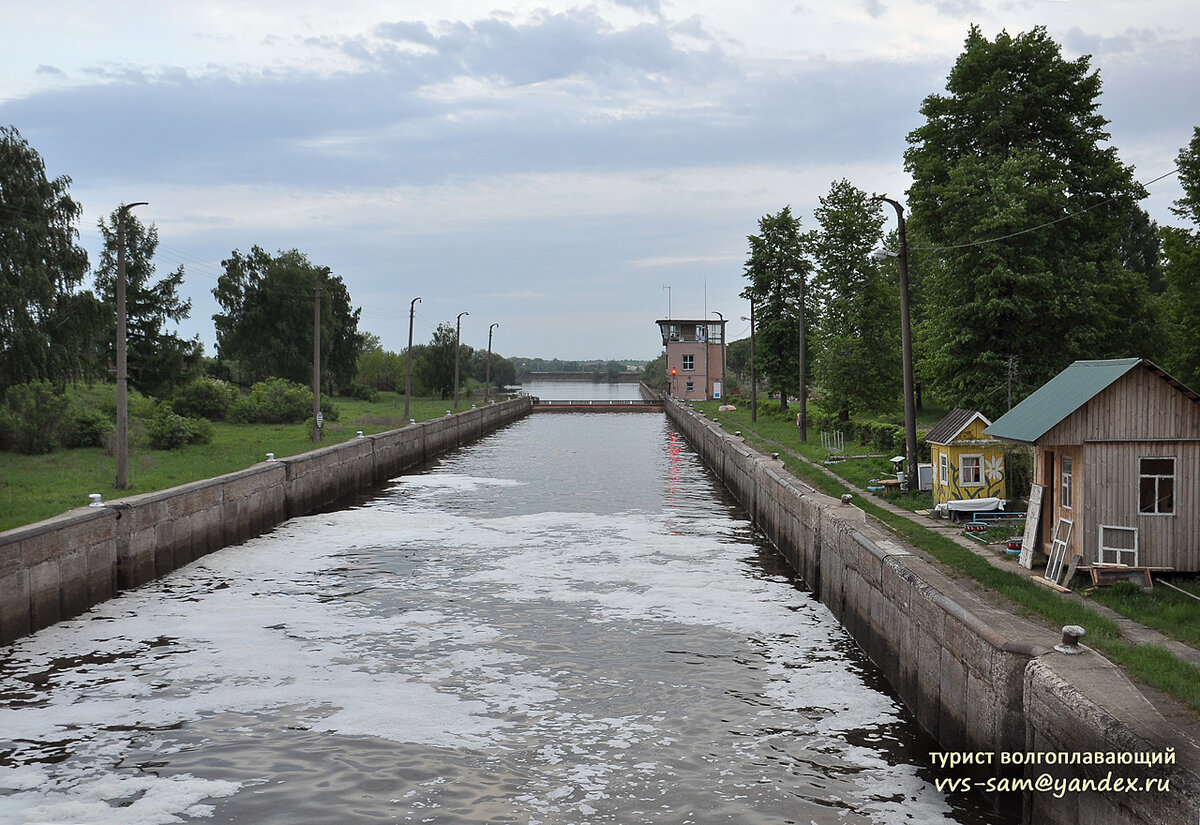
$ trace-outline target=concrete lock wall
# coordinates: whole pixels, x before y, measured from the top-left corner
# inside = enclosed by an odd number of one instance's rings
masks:
[[[104,507],[81,507],[51,519],[0,533],[0,644],[78,614],[126,589],[146,583],[221,547],[236,544],[267,531],[288,518],[317,511],[486,434],[529,413],[533,404],[527,397],[489,405],[415,425],[322,448],[290,458],[260,463],[241,471],[164,490],[107,502]]]
[[[808,488],[785,471],[781,462],[748,448],[743,441],[677,401],[668,398],[666,412],[769,539],[875,663],[922,726],[939,743],[942,753],[984,756],[954,767],[934,765],[941,778],[970,780],[1001,812],[1048,825],[1085,822],[1117,825],[1200,822],[1200,764],[1195,743],[1174,732],[1121,671],[1094,652],[1072,657],[1052,651],[1058,635],[978,598],[867,521],[862,510]],[[1145,776],[1170,777],[1170,790],[1129,792],[1102,785],[1113,764],[1057,764],[1057,754],[1158,754],[1170,746],[1174,764],[1151,766]],[[1023,789],[1047,772],[1065,785],[1042,791]],[[1135,778],[1139,772],[1120,765],[1114,774]]]

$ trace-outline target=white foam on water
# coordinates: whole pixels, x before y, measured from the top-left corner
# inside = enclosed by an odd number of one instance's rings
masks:
[[[52,686],[25,703],[0,705],[0,739],[33,743],[72,739],[71,759],[0,772],[0,821],[158,824],[208,816],[211,804],[269,776],[247,776],[242,783],[113,772],[124,755],[150,744],[162,754],[175,747],[171,727],[230,712],[258,717],[263,725],[297,724],[314,731],[463,750],[509,747],[516,737],[542,737],[554,743],[535,749],[543,789],[517,798],[534,815],[588,817],[616,780],[659,771],[657,762],[628,764],[625,754],[677,741],[654,714],[599,718],[573,712],[554,673],[530,671],[522,655],[497,647],[506,634],[472,606],[472,593],[514,603],[559,604],[583,611],[587,623],[637,628],[699,626],[742,636],[763,656],[762,713],[805,730],[859,768],[855,780],[865,791],[862,814],[877,823],[941,822],[949,809],[909,765],[889,765],[869,751],[840,742],[837,734],[890,723],[900,715],[894,701],[863,684],[828,643],[843,634],[832,615],[782,577],[757,574],[746,562],[745,527],[727,518],[636,513],[605,515],[572,512],[481,518],[426,509],[471,488],[517,486],[505,479],[433,474],[400,479],[393,487],[402,498],[415,491],[427,497],[420,508],[404,508],[395,502],[291,520],[271,534],[216,553],[167,578],[16,643],[0,686],[8,696],[28,688],[15,674],[50,671]],[[413,556],[412,571],[399,575],[386,567],[398,549]],[[736,745],[750,760],[768,733]],[[71,656],[87,663],[64,666]]]
[[[17,825],[63,825],[78,823],[89,825],[168,825],[198,818],[210,818],[214,807],[201,802],[230,797],[242,787],[241,783],[200,779],[186,774],[166,778],[145,774],[135,775],[110,774],[80,782],[66,789],[60,789],[61,782],[43,773],[36,792],[28,788],[14,794],[0,797],[0,821]],[[0,779],[0,788],[4,787],[8,780]]]

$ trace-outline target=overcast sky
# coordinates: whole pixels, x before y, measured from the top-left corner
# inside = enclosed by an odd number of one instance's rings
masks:
[[[1200,118],[1200,5],[1193,0],[632,0],[509,2],[147,1],[51,1],[0,6],[0,123],[17,127],[83,205],[82,242],[98,262],[98,220],[122,202],[149,201],[136,214],[160,230],[159,274],[184,264],[193,313],[180,329],[214,353],[212,289],[231,250],[297,248],[344,279],[362,315],[361,326],[398,352],[407,341],[409,301],[420,295],[414,337],[427,342],[437,324],[463,313],[463,342],[481,348],[496,322],[495,350],[507,356],[649,359],[662,349],[654,319],[725,315],[735,338],[745,334],[742,267],[759,218],[789,203],[810,229],[812,210],[833,181],[844,177],[866,191],[902,196],[909,183],[901,158],[924,96],[940,91],[973,22],[990,38],[1044,25],[1070,58],[1089,53],[1105,84],[1100,107],[1121,157],[1143,182],[1169,172]],[[1180,192],[1176,177],[1153,184],[1144,206],[1159,223],[1177,223],[1166,207]]]

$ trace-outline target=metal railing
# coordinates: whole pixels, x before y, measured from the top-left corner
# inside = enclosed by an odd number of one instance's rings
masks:
[[[661,406],[662,401],[626,400],[602,400],[598,399],[584,400],[563,400],[535,399],[535,406],[589,406],[614,407],[627,406],[631,407],[642,406]]]

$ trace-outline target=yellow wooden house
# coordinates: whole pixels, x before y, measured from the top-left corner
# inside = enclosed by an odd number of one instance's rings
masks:
[[[954,500],[965,500],[989,498],[1007,499],[1003,443],[983,431],[992,424],[981,412],[956,408],[938,422],[926,436],[931,452],[933,501],[935,505]]]

